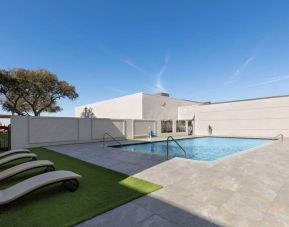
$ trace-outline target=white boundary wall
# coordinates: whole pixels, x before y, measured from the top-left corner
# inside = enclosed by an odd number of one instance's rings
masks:
[[[113,119],[114,120],[106,119],[96,119],[75,118],[53,117],[24,117],[14,116],[11,120],[11,141],[12,149],[26,147],[34,147],[50,145],[61,144],[81,143],[88,142],[93,142],[102,140],[104,132],[108,132],[115,138],[123,139],[131,137],[131,131],[127,126],[131,127],[131,120]]]
[[[195,115],[195,133],[198,135],[208,135],[208,125],[211,125],[213,130],[213,135],[228,136],[272,137],[281,133],[288,138],[289,134],[289,97],[283,96],[285,97],[276,97],[260,99],[239,101],[234,102],[220,103],[198,106],[179,107],[179,113],[178,115],[179,119],[192,119]]]
[[[188,135],[187,120],[186,123],[186,132],[176,132],[176,120],[173,120],[173,133],[161,133],[161,121],[148,120],[116,119],[84,118],[51,117],[29,117],[13,116],[11,119],[11,143],[12,149],[30,147],[35,147],[55,145],[79,143],[96,142],[101,141],[105,132],[107,132],[117,139],[130,139],[143,137],[148,137],[149,128],[156,132],[158,137],[178,136]],[[108,136],[106,140],[111,140]]]

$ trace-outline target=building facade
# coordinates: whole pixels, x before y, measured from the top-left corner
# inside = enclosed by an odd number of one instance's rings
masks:
[[[204,103],[173,98],[169,97],[169,95],[165,93],[153,94],[139,93],[129,95],[104,101],[85,105],[81,106],[75,108],[75,117],[80,117],[85,107],[91,108],[96,118],[124,119],[152,120],[170,120],[178,118],[178,107],[187,106],[196,106],[201,105]]]

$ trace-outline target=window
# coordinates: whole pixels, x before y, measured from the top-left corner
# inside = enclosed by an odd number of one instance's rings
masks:
[[[189,120],[188,123],[188,135],[193,135],[193,124],[191,120]]]
[[[184,120],[177,120],[176,123],[176,132],[186,132],[186,121]]]
[[[172,133],[172,121],[170,120],[166,120],[168,121],[161,121],[161,133]]]

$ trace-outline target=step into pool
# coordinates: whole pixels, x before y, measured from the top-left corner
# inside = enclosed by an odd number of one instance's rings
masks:
[[[177,141],[183,148],[186,152],[186,158],[190,159],[197,160],[209,161],[218,159],[239,152],[262,145],[268,143],[272,141],[271,139],[262,139],[240,138],[211,137],[201,137],[197,138],[179,139]],[[167,154],[167,141],[160,141],[158,142],[149,142],[137,144],[133,144],[118,146],[113,146],[126,150],[138,152],[142,152],[156,154],[166,156]],[[169,157],[185,157],[184,151],[173,141],[169,141]]]

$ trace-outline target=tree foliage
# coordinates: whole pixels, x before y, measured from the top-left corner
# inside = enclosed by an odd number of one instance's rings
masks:
[[[95,118],[95,114],[93,112],[92,108],[85,107],[82,112],[81,115],[82,118]]]
[[[69,85],[66,81],[58,80],[56,75],[44,69],[36,70],[16,69],[11,70],[0,70],[0,94],[2,97],[1,101],[3,110],[11,112],[22,116],[29,115],[32,113],[36,116],[40,116],[41,113],[46,112],[58,112],[63,109],[56,102],[62,98],[67,98],[74,101],[78,96],[74,86]]]

